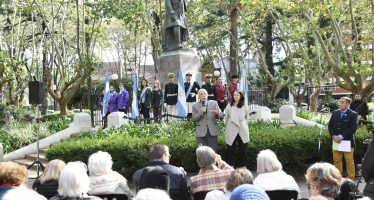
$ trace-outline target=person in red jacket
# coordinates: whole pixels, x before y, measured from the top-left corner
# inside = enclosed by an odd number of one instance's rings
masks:
[[[232,75],[231,80],[229,86],[229,92],[231,97],[233,97],[234,92],[238,89],[239,77],[238,75]]]
[[[222,82],[221,78],[218,77],[215,83],[216,95],[216,100],[221,111],[223,112],[227,105],[227,101],[226,88],[224,84],[222,84]]]

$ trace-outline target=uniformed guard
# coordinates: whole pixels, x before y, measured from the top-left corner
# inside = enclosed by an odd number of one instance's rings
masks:
[[[176,106],[178,98],[178,85],[174,82],[175,74],[171,73],[168,74],[168,78],[169,82],[165,85],[165,90],[164,101],[166,105],[167,114],[176,116],[177,115],[177,111]]]
[[[195,81],[191,81],[192,74],[189,72],[187,72],[185,76],[185,80],[184,84],[186,99],[187,106],[188,112],[188,116],[186,117],[191,118],[192,116],[192,104],[196,102],[196,98],[198,91],[200,88],[199,84]]]
[[[215,87],[211,82],[212,78],[212,74],[206,74],[205,77],[205,84],[200,87],[206,90],[207,90],[208,94],[208,100],[215,100],[216,102],[216,94]]]

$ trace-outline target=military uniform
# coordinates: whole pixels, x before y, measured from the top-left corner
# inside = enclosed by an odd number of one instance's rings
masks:
[[[212,100],[216,101],[216,96],[215,85],[211,84],[209,84],[205,83],[201,88],[205,89],[207,91],[208,95],[208,100]]]
[[[176,106],[178,98],[178,86],[177,84],[173,82],[170,82],[165,85],[164,98],[164,103],[166,103],[166,105],[167,113],[171,115],[177,115],[177,111]],[[174,74],[170,73],[169,72],[168,78],[174,78],[175,76]]]
[[[184,86],[185,90],[186,98],[188,113],[192,113],[192,104],[196,102],[196,98],[198,91],[200,88],[199,84],[198,83],[194,81],[195,82],[186,82],[188,81],[184,82]],[[190,88],[191,87],[190,93],[188,94],[187,94]]]

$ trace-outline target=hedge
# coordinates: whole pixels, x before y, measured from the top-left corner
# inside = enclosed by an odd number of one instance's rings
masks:
[[[171,160],[171,164],[178,166],[183,166],[186,171],[191,172],[198,172],[198,167],[196,161],[195,151],[196,145],[194,134],[194,126],[192,122],[182,122],[184,123],[138,125],[134,124],[107,131],[98,131],[93,133],[87,132],[83,132],[71,139],[52,146],[47,152],[47,157],[49,160],[58,158],[67,162],[79,160],[87,163],[89,155],[99,150],[106,151],[112,155],[114,164],[113,165],[114,169],[129,178],[135,170],[140,169],[148,159],[147,149],[153,144],[163,143],[170,147]],[[259,151],[266,149],[271,149],[276,153],[286,172],[293,174],[303,174],[309,165],[317,160],[317,155],[318,141],[320,129],[317,127],[305,127],[301,126],[285,127],[278,123],[270,123],[259,122],[250,125],[249,162],[247,167],[252,170],[256,170],[256,157]],[[322,161],[332,162],[331,143],[328,138],[328,131],[324,129],[322,135]],[[364,150],[363,141],[371,136],[365,130],[361,129],[356,132],[357,150],[356,159],[361,160]],[[224,141],[223,132],[219,137],[219,146],[218,153],[222,155],[223,159],[227,159],[227,147]],[[224,126],[221,122],[221,131],[224,131]]]

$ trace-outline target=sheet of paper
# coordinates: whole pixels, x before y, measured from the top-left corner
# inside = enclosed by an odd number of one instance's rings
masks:
[[[337,142],[333,141],[333,150],[345,152],[351,152],[351,141],[347,140],[343,140],[339,143],[335,143]]]

